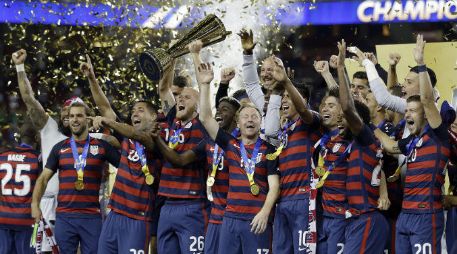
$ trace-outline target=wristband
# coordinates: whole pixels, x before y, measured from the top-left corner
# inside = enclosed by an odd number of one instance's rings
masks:
[[[20,65],[16,65],[16,71],[19,72],[25,72],[25,69],[24,64],[18,64]]]
[[[427,68],[425,64],[423,65],[418,65],[418,72],[427,72]]]

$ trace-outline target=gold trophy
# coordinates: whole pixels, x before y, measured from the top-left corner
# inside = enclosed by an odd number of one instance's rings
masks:
[[[163,75],[163,73],[170,65],[173,59],[189,53],[187,45],[196,40],[201,40],[203,44],[203,47],[225,40],[227,35],[231,34],[231,32],[226,30],[224,25],[220,19],[213,14],[211,14],[201,21],[172,46],[166,50],[159,48],[146,51],[140,54],[139,61],[142,72],[151,80],[160,80]]]

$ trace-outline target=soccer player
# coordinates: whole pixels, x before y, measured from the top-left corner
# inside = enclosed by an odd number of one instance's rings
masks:
[[[157,236],[158,246],[158,253],[199,253],[204,251],[204,237],[208,220],[208,211],[209,205],[207,201],[205,184],[206,180],[206,133],[198,118],[198,92],[192,88],[186,87],[177,98],[176,103],[170,89],[171,81],[173,77],[173,65],[159,83],[159,93],[163,111],[166,116],[168,126],[165,130],[165,141],[156,135],[155,141],[164,158],[158,194],[166,198],[165,203],[162,207],[160,212]]]
[[[348,129],[353,138],[349,154],[346,184],[346,196],[348,204],[349,212],[351,216],[346,227],[344,253],[383,253],[386,241],[388,229],[388,225],[386,220],[382,214],[378,211],[378,207],[385,206],[381,202],[386,202],[388,192],[384,191],[384,200],[377,204],[380,197],[380,184],[376,182],[379,177],[380,172],[376,173],[375,168],[379,165],[380,156],[382,151],[369,125],[370,121],[370,114],[369,110],[363,103],[353,100],[350,90],[344,62],[346,57],[346,44],[343,39],[338,45],[339,52],[337,64],[337,68],[339,83],[340,101],[344,116],[348,124]]]
[[[154,126],[157,115],[157,109],[148,101],[136,101],[131,110],[131,125],[120,123],[115,121],[117,117],[108,100],[98,83],[89,56],[86,56],[86,62],[82,63],[80,68],[89,81],[91,91],[97,106],[103,116],[94,118],[94,128],[107,127],[113,130],[121,142],[121,158],[108,207],[112,209],[103,225],[98,247],[98,253],[126,253],[131,251],[147,253],[151,235],[156,236],[157,227],[157,216],[155,209],[157,190],[161,165],[154,147],[153,139],[148,134]],[[151,246],[155,249],[155,238],[153,236]]]
[[[418,65],[418,79],[420,96],[410,96],[407,100],[407,104],[405,116],[406,126],[411,134],[406,138],[396,141],[392,140],[386,135],[376,130],[376,134],[386,150],[391,153],[401,153],[407,156],[407,166],[403,198],[402,209],[397,221],[396,244],[396,253],[441,253],[441,238],[444,228],[444,220],[442,198],[442,187],[444,183],[444,169],[450,154],[450,148],[448,132],[435,103],[432,84],[424,60],[424,50],[425,42],[422,35],[418,35],[416,45],[414,49],[414,58]]]
[[[276,61],[272,76],[276,82],[276,89],[280,88],[286,91],[283,97],[282,102],[283,116],[287,119],[282,128],[277,138],[280,142],[275,152],[266,156],[279,157],[280,184],[280,198],[276,208],[274,223],[273,240],[273,253],[308,253],[309,251],[304,240],[308,230],[310,193],[311,175],[311,160],[314,149],[313,145],[317,142],[320,136],[320,118],[309,109],[304,98],[297,88],[293,85],[281,63]],[[272,112],[269,110],[266,115],[267,120]],[[309,98],[309,94],[304,97]]]
[[[21,144],[0,154],[0,178],[1,182],[0,197],[0,254],[19,253],[30,254],[35,252],[30,246],[30,240],[32,235],[34,220],[31,215],[31,211],[32,191],[41,169],[41,158],[36,148],[36,137],[37,133],[34,127],[28,122],[24,122],[20,130],[20,136]]]
[[[105,141],[90,137],[88,133],[88,118],[90,110],[84,103],[73,103],[69,109],[69,123],[72,136],[58,143],[53,147],[45,167],[38,179],[33,193],[32,214],[36,221],[40,220],[42,215],[39,204],[50,178],[59,170],[59,184],[58,205],[56,213],[56,221],[55,234],[57,243],[62,253],[76,253],[80,244],[82,253],[97,253],[97,247],[102,225],[99,200],[99,193],[104,163],[107,161],[117,167],[119,163],[120,156],[118,151]]]
[[[213,78],[214,74],[209,64],[201,64],[197,69],[197,79],[200,89],[200,98],[201,112],[199,116],[209,135],[219,147],[224,150],[229,169],[229,187],[227,199],[227,203],[222,226],[220,230],[219,254],[232,253],[271,253],[271,228],[272,210],[279,194],[279,179],[277,167],[277,159],[267,160],[266,155],[274,152],[274,148],[259,137],[260,133],[261,113],[256,107],[250,104],[242,105],[238,111],[237,119],[241,137],[237,139],[224,131],[212,116],[209,100],[209,85]]]

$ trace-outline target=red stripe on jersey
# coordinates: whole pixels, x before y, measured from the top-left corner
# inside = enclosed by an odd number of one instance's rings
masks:
[[[122,144],[121,158],[113,189],[110,200],[109,207],[118,213],[137,220],[152,220],[152,216],[155,198],[156,195],[154,189],[158,186],[160,179],[160,163],[152,153],[145,151],[147,154],[147,160],[149,171],[154,177],[154,184],[150,186],[146,184],[144,174],[141,169],[141,162],[136,150],[134,141],[126,138],[123,139]]]
[[[204,183],[206,180],[205,159],[201,159],[183,167],[175,167],[169,162],[165,160],[161,173],[161,179],[159,187],[159,195],[175,198],[192,198],[201,199],[206,198],[206,191],[204,187]],[[178,143],[174,150],[179,154],[189,150],[194,150],[200,142],[202,142],[206,136],[206,132],[198,118],[194,118],[187,125],[183,127]],[[174,134],[176,128],[176,118],[170,129],[166,129],[167,134],[165,138],[167,143],[169,136]],[[198,157],[203,157],[202,155],[198,155]]]
[[[221,224],[223,217],[227,201],[228,185],[229,178],[228,169],[228,162],[225,158],[223,155],[219,164],[216,172],[215,183],[211,188],[211,192],[213,197],[213,201],[211,203],[211,211],[210,215],[209,222],[215,224]],[[206,148],[208,178],[211,174],[213,164],[214,142],[212,141],[207,143]],[[220,154],[222,148],[218,147],[218,153]]]
[[[295,124],[294,130],[288,130],[288,136],[287,145],[279,156],[280,184],[280,199],[283,201],[289,200],[302,199],[307,197],[307,192],[302,190],[308,189],[310,185],[310,180],[311,160],[314,150],[314,143],[318,141],[319,137],[319,129],[311,130],[309,125],[303,122],[303,121],[300,117]]]
[[[435,135],[430,128],[422,137],[421,144],[415,147],[411,154],[408,158],[402,206],[403,211],[410,213],[432,213],[443,209],[442,200],[442,186],[444,183],[444,168],[450,155],[449,143],[442,144]]]
[[[39,152],[30,148],[25,148],[19,146],[6,151],[0,154],[0,178],[5,185],[2,188],[3,192],[0,196],[0,227],[4,227],[12,229],[19,229],[28,228],[35,222],[31,215],[31,210],[32,192],[35,186],[36,180],[41,170],[40,159]]]

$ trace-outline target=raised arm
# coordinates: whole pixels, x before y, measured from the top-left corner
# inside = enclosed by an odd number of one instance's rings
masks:
[[[256,45],[254,42],[252,29],[248,33],[244,28],[238,34],[241,39],[241,43],[243,50],[243,79],[245,86],[246,92],[249,98],[254,105],[262,112],[264,107],[265,102],[264,95],[262,91],[253,54],[253,50]]]
[[[228,96],[228,90],[230,81],[235,77],[235,69],[231,67],[226,67],[228,68],[223,68],[221,71],[221,79],[215,98],[215,107],[218,108],[219,102],[221,98]]]
[[[421,103],[423,104],[426,118],[431,128],[435,129],[439,127],[442,123],[442,119],[438,108],[435,103],[433,88],[430,79],[424,60],[424,48],[426,43],[423,39],[423,35],[418,35],[417,38],[416,45],[414,49],[414,57],[416,62],[419,67],[419,79],[420,93]]]
[[[89,81],[90,89],[91,93],[96,105],[100,111],[101,115],[112,120],[116,120],[116,115],[110,104],[108,99],[104,93],[98,82],[94,73],[94,69],[90,58],[88,54],[86,54],[86,63],[81,63],[80,68],[81,71],[88,80]]]
[[[44,168],[44,169],[38,178],[37,178],[35,186],[33,191],[32,198],[31,208],[32,210],[32,216],[35,220],[37,222],[41,219],[42,215],[40,207],[40,202],[43,195],[46,189],[48,183],[50,179],[54,174],[55,172],[47,168]]]
[[[397,53],[390,53],[389,56],[389,61],[388,59],[389,67],[387,81],[387,89],[391,89],[393,86],[398,84],[398,78],[396,70],[396,67],[399,62],[401,58],[401,56]]]
[[[142,144],[148,149],[150,150],[154,149],[154,143],[149,133],[156,127],[156,124],[152,122],[148,123],[143,123],[144,127],[139,130],[135,129],[133,126],[123,123],[116,122],[116,121],[107,117],[98,116],[89,118],[92,120],[94,130],[103,126],[112,129],[127,138],[139,141]],[[108,143],[112,144],[111,142]]]
[[[304,122],[308,124],[312,123],[313,119],[313,115],[309,108],[304,99],[288,77],[284,67],[276,58],[275,61],[275,67],[273,73],[273,77],[277,82],[276,86],[281,86],[288,92],[289,96],[297,111],[300,116]]]
[[[374,133],[376,137],[381,143],[385,151],[391,154],[401,154],[401,151],[398,144],[398,141],[396,141],[390,138],[389,136],[379,129],[375,129]]]
[[[315,61],[314,63],[314,67],[317,72],[322,76],[326,83],[329,90],[337,89],[338,88],[338,84],[337,83],[333,77],[330,71],[329,66],[329,62],[327,61]]]
[[[341,106],[345,117],[348,123],[348,127],[354,135],[358,135],[362,129],[364,124],[357,112],[354,103],[350,90],[349,85],[349,79],[346,72],[345,68],[346,48],[346,44],[344,40],[340,41],[342,42],[338,42],[339,55],[338,56],[337,70],[339,83],[339,93]]]
[[[369,82],[370,88],[374,95],[379,105],[392,111],[404,114],[406,107],[406,100],[402,98],[390,94],[383,80],[380,78],[375,66],[366,56],[360,49],[355,47],[355,53],[358,59],[365,68]]]
[[[215,119],[213,118],[210,103],[210,84],[213,79],[214,75],[213,71],[210,64],[202,64],[196,68],[196,75],[200,91],[200,111],[199,118],[202,123],[207,131],[210,137],[215,141],[217,134],[219,130],[219,126]]]
[[[161,106],[164,113],[166,115],[176,103],[173,95],[171,90],[171,86],[173,82],[175,65],[175,61],[173,60],[172,64],[165,70],[162,78],[159,82],[159,95],[161,102]]]
[[[24,65],[27,55],[26,50],[22,49],[12,54],[12,58],[13,62],[16,66],[18,81],[19,88],[21,96],[27,108],[28,113],[34,126],[40,131],[45,125],[49,117],[46,113],[44,109],[37,99],[34,97],[34,93],[26,74],[25,70]]]

